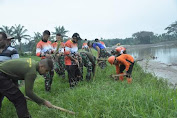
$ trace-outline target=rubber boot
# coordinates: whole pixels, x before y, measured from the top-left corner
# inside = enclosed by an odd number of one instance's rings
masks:
[[[128,85],[129,84],[133,83],[132,82],[132,78],[127,78]]]
[[[123,73],[121,73],[119,74],[123,76],[119,76],[119,80],[122,81],[123,81],[124,78]]]

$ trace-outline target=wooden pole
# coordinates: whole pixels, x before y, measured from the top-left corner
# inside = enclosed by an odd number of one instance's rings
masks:
[[[61,111],[63,111],[71,114],[73,115],[77,114],[75,112],[71,111],[68,110],[54,105],[52,105],[52,107]]]
[[[71,111],[68,110],[54,105],[52,105],[52,108],[58,109],[58,110],[66,112],[71,114],[73,115],[77,114],[75,112]],[[26,99],[32,101],[33,101],[33,100],[26,96],[25,97]]]
[[[117,74],[113,75],[109,75],[114,78],[114,77],[125,76],[127,75],[125,74]]]

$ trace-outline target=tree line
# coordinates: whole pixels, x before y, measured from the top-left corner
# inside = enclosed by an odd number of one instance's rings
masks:
[[[170,41],[177,40],[177,21],[174,22],[164,29],[168,32],[161,34],[154,34],[153,32],[149,31],[140,31],[133,34],[132,33],[132,37],[127,38],[123,39],[119,38],[111,39],[105,39],[101,38],[100,40],[105,42],[106,46],[110,47],[118,43],[122,44],[123,45],[130,45],[145,44],[149,44],[167,41]],[[0,27],[0,31],[4,32],[8,35],[12,36],[16,39],[12,41],[14,47],[17,48],[20,54],[24,54],[22,53],[28,51],[32,52],[32,55],[35,55],[36,45],[41,39],[42,35],[42,34],[38,32],[34,32],[34,36],[31,36],[27,34],[28,29],[24,29],[26,28],[20,24],[8,27],[10,26],[4,26]],[[67,35],[66,35],[69,31],[64,28],[64,26],[57,26],[59,27],[54,27],[54,32],[52,32],[52,34],[49,40],[53,42],[55,41],[55,35],[58,33],[62,34],[64,37],[64,43],[67,39]],[[81,48],[84,41],[81,41],[78,47]],[[29,42],[27,43],[22,43],[22,40],[26,40]]]

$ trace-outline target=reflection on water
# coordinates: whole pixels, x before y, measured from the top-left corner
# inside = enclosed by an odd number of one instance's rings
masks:
[[[127,52],[135,58],[141,59],[144,58],[142,59],[152,58],[150,59],[154,58],[154,60],[159,61],[163,63],[170,64],[174,63],[177,64],[177,46],[155,46],[153,47],[146,48],[140,49],[134,49],[128,50],[127,48]]]

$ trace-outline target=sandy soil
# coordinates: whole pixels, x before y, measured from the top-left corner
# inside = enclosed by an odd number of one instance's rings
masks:
[[[142,67],[145,72],[149,72],[160,78],[162,78],[167,79],[169,83],[173,85],[177,84],[177,66],[175,65],[169,65],[159,62],[152,60],[144,60],[142,61],[138,61],[138,64]]]

